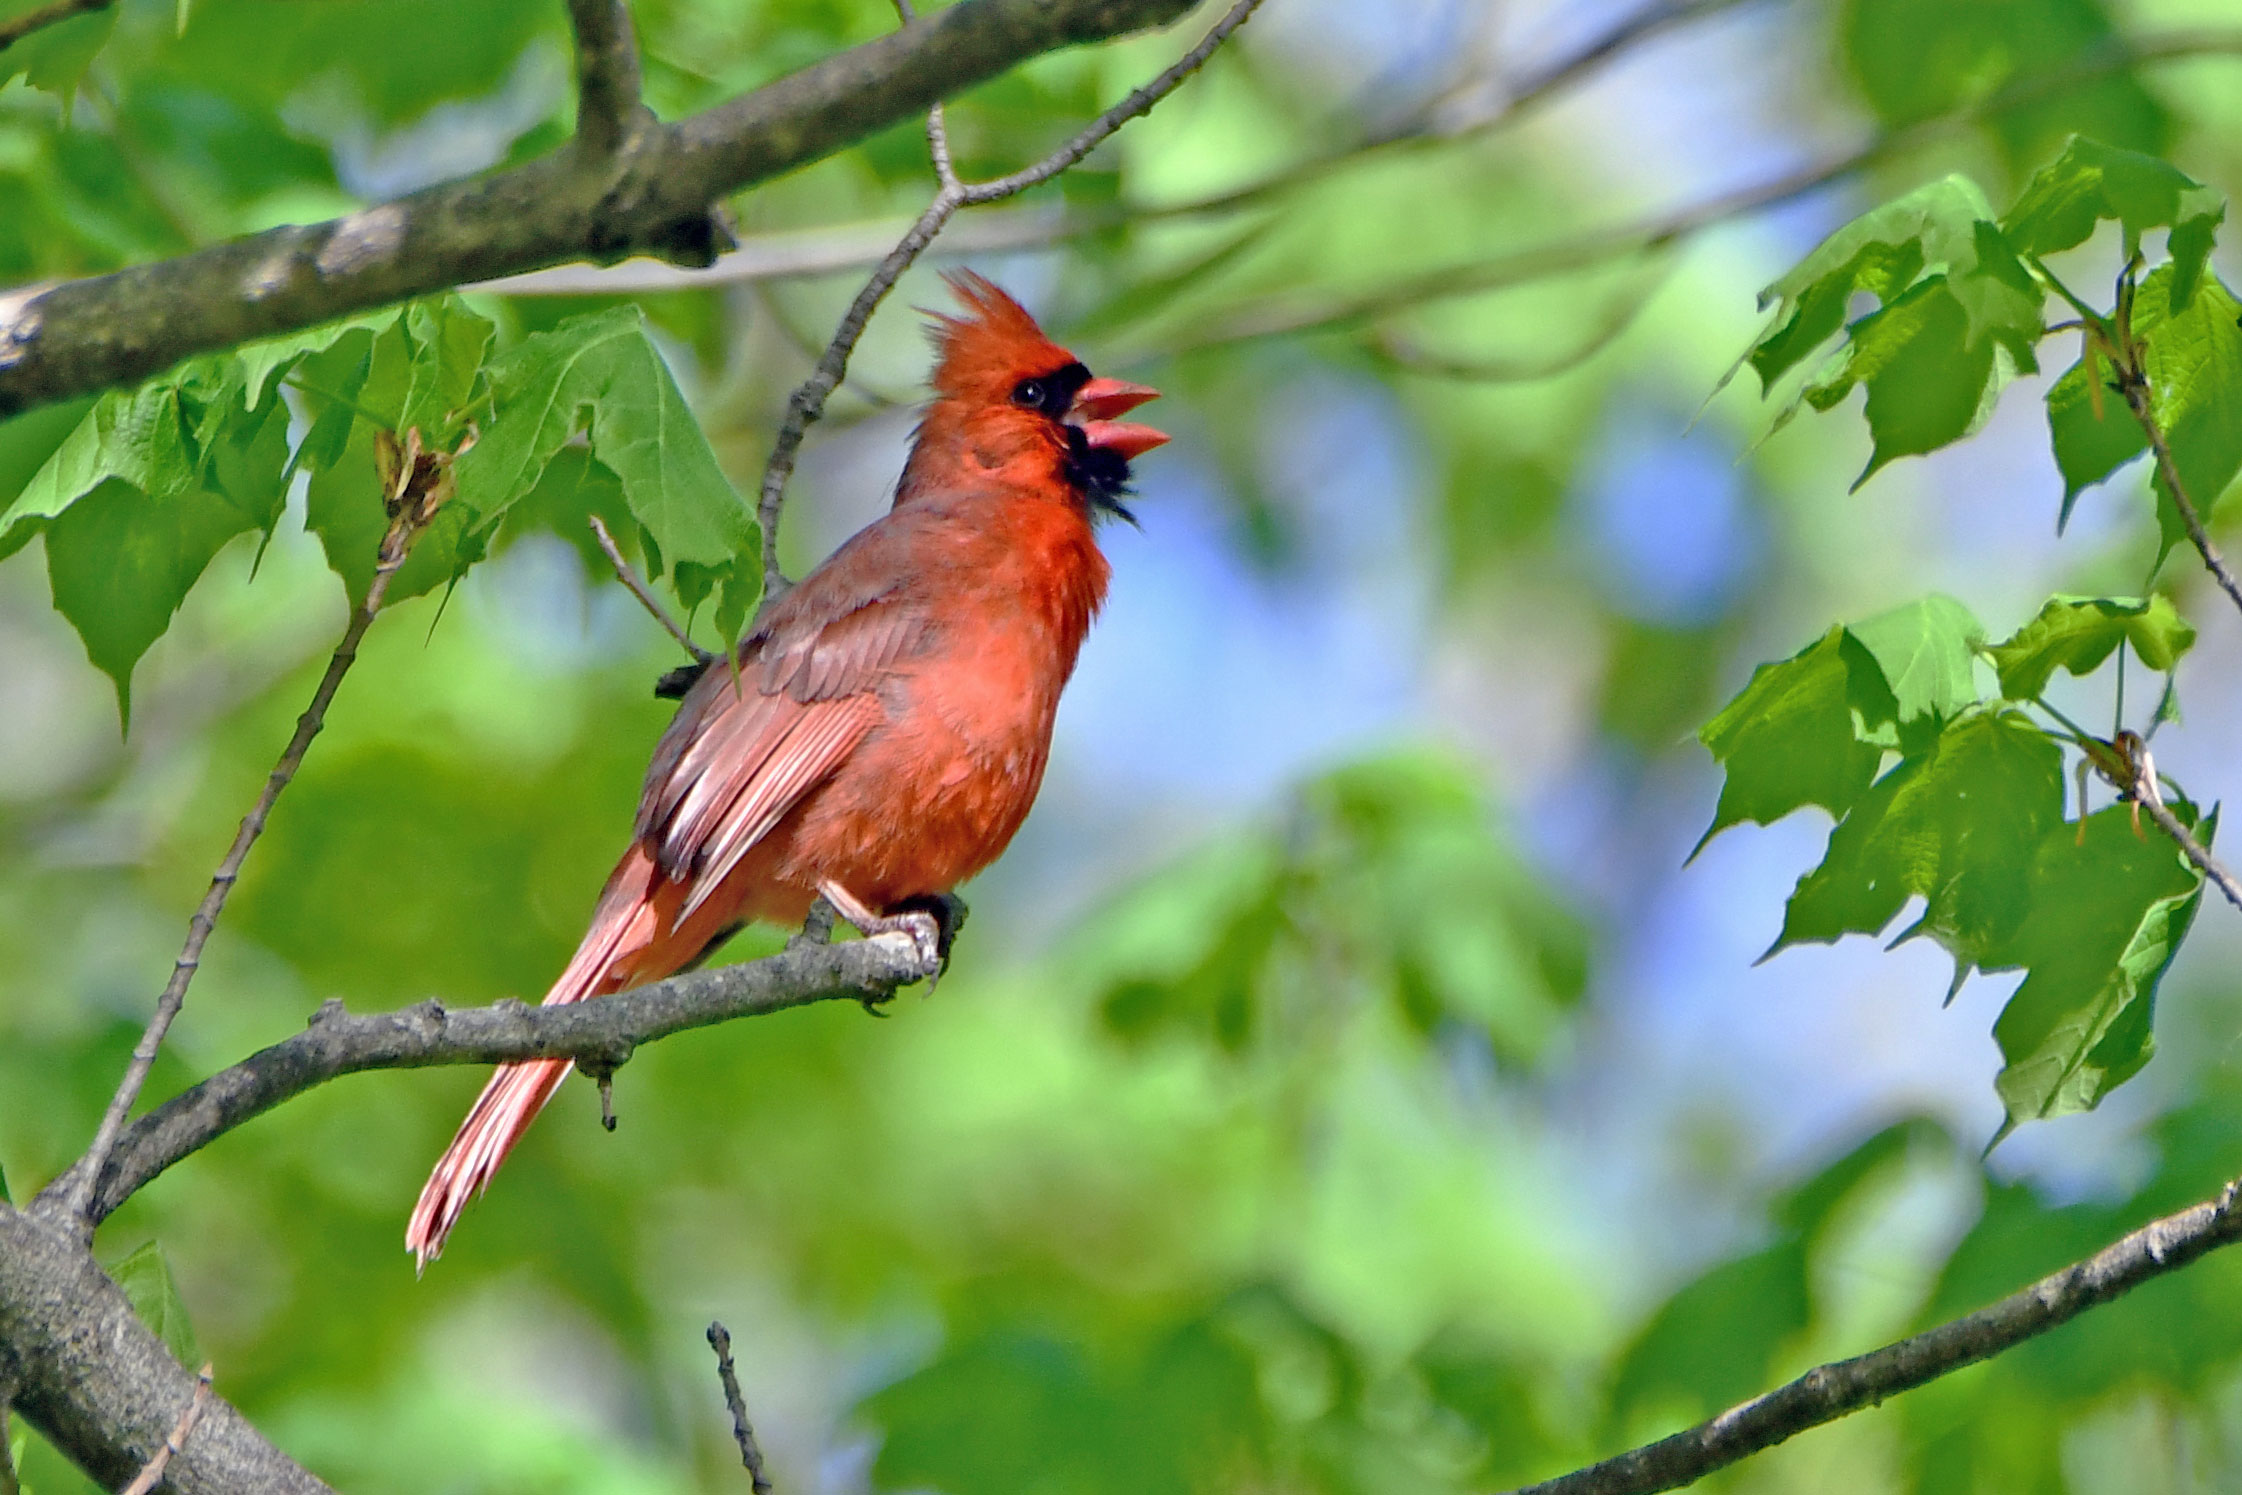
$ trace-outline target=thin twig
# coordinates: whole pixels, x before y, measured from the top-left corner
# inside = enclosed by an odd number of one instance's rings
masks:
[[[188,1406],[169,1436],[121,1495],[147,1495],[160,1483],[171,1460],[180,1454],[203,1414],[211,1395],[213,1368],[207,1361],[198,1374],[193,1395]]]
[[[54,0],[49,4],[0,23],[0,50],[4,50],[34,32],[81,15],[106,9],[114,0]]]
[[[753,1495],[771,1495],[773,1487],[765,1474],[763,1456],[750,1425],[732,1358],[730,1337],[724,1325],[718,1320],[708,1325],[707,1338],[717,1357],[719,1375],[727,1408],[732,1418],[734,1435],[744,1467],[750,1476]]]
[[[2178,845],[2183,854],[2238,909],[2242,909],[2242,881],[2203,845],[2160,799],[2142,794],[2138,799],[2139,807],[2169,837]]]
[[[631,566],[599,516],[589,515],[589,523],[599,545],[610,561],[619,579],[656,621],[700,664],[707,664],[716,657],[712,652],[700,648],[691,638],[688,632],[674,620]]]
[[[1107,111],[1056,151],[1023,170],[984,183],[964,184],[955,174],[940,106],[930,109],[927,132],[940,186],[928,206],[881,261],[851,303],[813,372],[793,393],[766,466],[757,510],[763,539],[766,601],[780,596],[789,584],[780,567],[777,534],[786,489],[809,426],[822,417],[827,399],[846,377],[849,358],[878,305],[959,208],[994,202],[1048,181],[1074,165],[1129,121],[1148,112],[1195,71],[1258,7],[1262,0],[1238,0],[1201,41],[1173,65]],[[908,0],[899,0],[898,9],[907,22],[913,14]]]
[[[275,802],[296,775],[342,681],[355,662],[361,640],[377,614],[392,578],[407,558],[414,539],[434,510],[418,498],[401,505],[382,541],[373,576],[290,739],[236,835],[192,918],[181,954],[87,1152],[72,1168],[59,1204],[90,1232],[93,1189],[139,1096],[168,1030],[180,1011],[207,942],[250,851],[261,834]]]
[[[2215,1198],[2142,1226],[2100,1252],[2050,1274],[1986,1308],[1861,1356],[1819,1366],[1785,1385],[1659,1441],[1515,1492],[1511,1495],[1645,1495],[1675,1489],[1805,1432],[2012,1348],[2242,1237],[2242,1221],[2233,1209],[2240,1182],[2230,1184]]]
[[[19,1477],[15,1466],[11,1444],[10,1411],[14,1388],[7,1380],[0,1380],[0,1495],[21,1495]]]
[[[2154,411],[2153,395],[2137,342],[2132,339],[2128,328],[2120,328],[2120,335],[2131,346],[2123,351],[2126,360],[2116,369],[2118,386],[2152,450],[2167,493],[2189,537],[2215,581],[2238,608],[2242,610],[2242,586],[2209,535],[2181,477],[2170,443]]]
[[[577,142],[589,152],[610,156],[624,147],[641,106],[641,67],[637,48],[625,0],[569,0],[568,6],[574,35],[578,75]]]

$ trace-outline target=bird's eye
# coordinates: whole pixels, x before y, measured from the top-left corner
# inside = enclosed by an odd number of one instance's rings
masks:
[[[1012,392],[1013,403],[1024,407],[1041,408],[1046,397],[1046,386],[1042,380],[1032,378],[1021,381]]]

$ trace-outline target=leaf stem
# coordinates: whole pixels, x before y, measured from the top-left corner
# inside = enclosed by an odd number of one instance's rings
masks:
[[[705,665],[716,657],[712,652],[700,648],[685,629],[674,620],[631,566],[599,516],[595,514],[589,516],[589,523],[599,545],[610,561],[619,579],[655,620],[684,648],[697,664]]]

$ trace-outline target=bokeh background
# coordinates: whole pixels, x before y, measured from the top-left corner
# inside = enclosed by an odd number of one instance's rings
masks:
[[[1718,790],[1693,731],[1751,672],[1828,627],[1942,589],[2005,634],[2055,589],[2138,591],[2155,545],[2138,466],[2086,496],[2063,537],[2036,379],[2020,380],[1975,439],[1846,491],[1869,449],[1856,409],[1772,424],[1749,379],[1721,382],[1758,327],[1755,292],[1855,211],[1949,169],[1971,173],[1998,203],[2075,128],[2155,151],[2230,192],[2242,185],[2235,0],[1754,0],[1681,6],[1595,67],[1553,70],[1638,10],[1617,0],[1273,0],[1201,77],[1045,194],[959,221],[951,249],[1017,293],[1098,369],[1159,384],[1172,445],[1141,463],[1140,528],[1108,528],[1115,592],[1065,703],[1042,803],[1005,861],[969,889],[973,922],[937,998],[905,994],[881,1023],[839,1004],[664,1041],[619,1074],[614,1135],[572,1083],[423,1281],[399,1244],[407,1207],[482,1076],[463,1070],[349,1078],[231,1135],[163,1178],[105,1227],[100,1249],[217,1367],[217,1386],[320,1472],[355,1492],[744,1489],[701,1330],[724,1318],[781,1492],[1449,1491],[1549,1474],[2015,1286],[2242,1169],[2237,922],[2212,906],[2163,991],[2158,1058],[2098,1112],[2026,1127],[1995,1150],[1993,1018],[2014,978],[1978,978],[1945,1010],[1946,961],[1929,946],[1805,948],[1754,966],[1828,827],[1813,815],[1728,832],[1687,863]],[[671,653],[578,537],[524,526],[455,592],[386,615],[240,888],[155,1078],[164,1093],[295,1029],[316,1005],[536,997],[565,958],[627,828]],[[342,591],[295,520],[223,553],[137,675],[132,730],[48,597],[37,545],[0,566],[0,1163],[19,1200],[82,1148],[175,952],[187,913],[334,641]],[[75,91],[0,88],[0,282],[92,272],[383,196],[552,146],[565,133],[569,69],[559,5],[126,0]],[[2007,1358],[1805,1438],[1710,1484],[1731,1491],[2190,1491],[2242,1481],[2242,1262],[2213,1259]],[[734,204],[756,276],[638,294],[737,483],[751,489],[777,415],[879,246],[929,191],[922,135],[904,126]],[[883,309],[793,488],[781,550],[796,573],[885,506],[928,355],[914,306],[940,306],[942,246]],[[641,0],[651,102],[672,117],[888,28],[877,0]],[[1178,53],[1209,13],[1167,35],[1044,59],[952,108],[968,175],[1025,162]],[[2167,579],[2203,632],[2157,758],[2200,801],[2242,790],[2242,625],[2177,561]],[[480,295],[512,336],[613,301],[612,293]],[[2219,51],[2113,68],[2121,48],[2197,28],[2229,38]],[[38,1495],[91,1487],[36,1445],[24,1473]],[[2026,107],[1960,118],[2014,84],[2070,68]],[[1859,167],[1792,194],[1764,190],[1869,148]],[[2071,262],[2105,286],[2115,247],[2097,240]],[[1625,231],[1673,214],[1691,231],[1641,243]],[[2106,717],[2106,675],[2067,699]]]

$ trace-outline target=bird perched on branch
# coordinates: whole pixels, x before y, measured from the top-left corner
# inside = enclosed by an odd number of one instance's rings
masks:
[[[687,969],[749,920],[800,923],[819,894],[865,935],[902,930],[931,962],[946,941],[947,892],[1001,854],[1029,811],[1044,772],[1058,700],[1107,588],[1109,568],[1093,537],[1100,517],[1122,515],[1132,459],[1168,439],[1153,428],[1117,420],[1156,391],[1092,373],[992,282],[966,272],[949,279],[967,315],[936,317],[933,391],[889,513],[856,535],[762,615],[738,649],[736,672],[720,663],[701,674],[656,748],[639,803],[632,843],[606,884],[583,942],[544,1000],[563,1004],[631,988]],[[568,1060],[502,1065],[434,1169],[411,1217],[406,1244],[424,1266],[566,1076]]]

